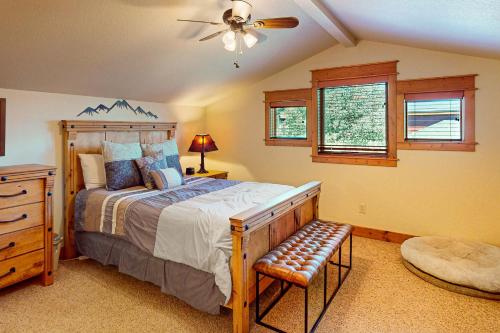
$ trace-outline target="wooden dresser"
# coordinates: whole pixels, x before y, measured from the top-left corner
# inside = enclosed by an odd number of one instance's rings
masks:
[[[55,172],[55,167],[50,166],[30,164],[4,167],[0,167],[0,289],[31,277],[41,275],[42,283],[47,286],[53,283],[52,268],[53,263],[52,258],[53,247],[52,242],[52,204],[52,197]]]

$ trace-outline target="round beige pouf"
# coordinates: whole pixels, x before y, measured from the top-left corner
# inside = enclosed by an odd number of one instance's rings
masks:
[[[412,272],[426,281],[448,290],[472,296],[500,300],[500,248],[492,245],[468,241],[463,241],[441,237],[415,237],[405,241],[401,246],[401,252],[403,259],[403,264]]]

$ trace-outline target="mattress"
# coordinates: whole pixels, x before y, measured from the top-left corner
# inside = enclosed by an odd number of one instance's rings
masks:
[[[118,191],[108,191],[104,189],[84,190],[78,193],[75,205],[75,227],[78,232],[103,234],[128,242],[144,253],[162,260],[184,265],[212,275],[216,286],[224,296],[222,304],[226,303],[231,295],[231,277],[229,265],[232,248],[229,217],[268,201],[275,197],[292,189],[291,186],[264,183],[246,182],[207,178],[188,178],[185,185],[162,191],[136,187]]]

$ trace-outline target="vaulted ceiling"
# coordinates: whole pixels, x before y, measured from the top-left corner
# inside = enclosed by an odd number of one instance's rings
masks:
[[[261,31],[266,35],[256,47],[245,51],[240,60],[241,69],[233,68],[234,53],[224,50],[220,37],[204,42],[197,42],[201,37],[217,31],[221,27],[192,23],[177,22],[176,18],[182,18],[221,21],[222,13],[231,6],[229,0],[116,0],[1,0],[0,7],[0,87],[6,88],[163,102],[204,106],[231,93],[235,89],[257,81],[334,45],[338,41],[347,46],[353,46],[357,40],[373,40],[496,58],[500,58],[500,0],[386,0],[382,1],[362,0],[250,0],[253,6],[252,18],[295,16],[301,20],[297,29]]]
[[[256,81],[274,73],[333,45],[335,41],[318,25],[290,0],[254,0],[252,17],[259,18],[286,16],[298,16],[301,24],[296,29],[264,31],[267,39],[244,53],[240,61],[241,69],[234,69],[234,53],[226,51],[220,38],[198,43],[199,38],[217,31],[221,27],[194,23],[176,22],[177,18],[209,20],[221,22],[223,11],[231,7],[230,0],[1,0],[0,5],[0,87],[107,97],[196,105],[205,105],[230,92],[232,88]]]
[[[487,57],[500,59],[500,1],[496,0],[384,0],[380,1],[366,0],[321,0],[333,14],[344,23],[351,32],[360,39],[392,43]]]

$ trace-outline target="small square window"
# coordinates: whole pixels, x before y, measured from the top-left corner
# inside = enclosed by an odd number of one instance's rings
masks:
[[[275,146],[311,146],[310,131],[309,113],[311,98],[311,89],[298,89],[274,91],[265,92],[265,113],[266,117],[265,122],[266,127],[265,140],[266,145]]]
[[[406,105],[405,130],[406,136],[406,140],[419,140],[458,141],[462,140],[462,98],[454,98],[452,99],[445,99],[405,101]]]
[[[275,139],[300,139],[304,140],[307,139],[307,109],[305,105],[303,106],[293,106],[271,107],[270,112],[270,138]]]
[[[475,151],[475,107],[474,103],[475,97],[475,75],[444,77],[398,81],[397,85],[398,115],[398,129],[397,133],[398,143],[398,149],[465,151]]]

